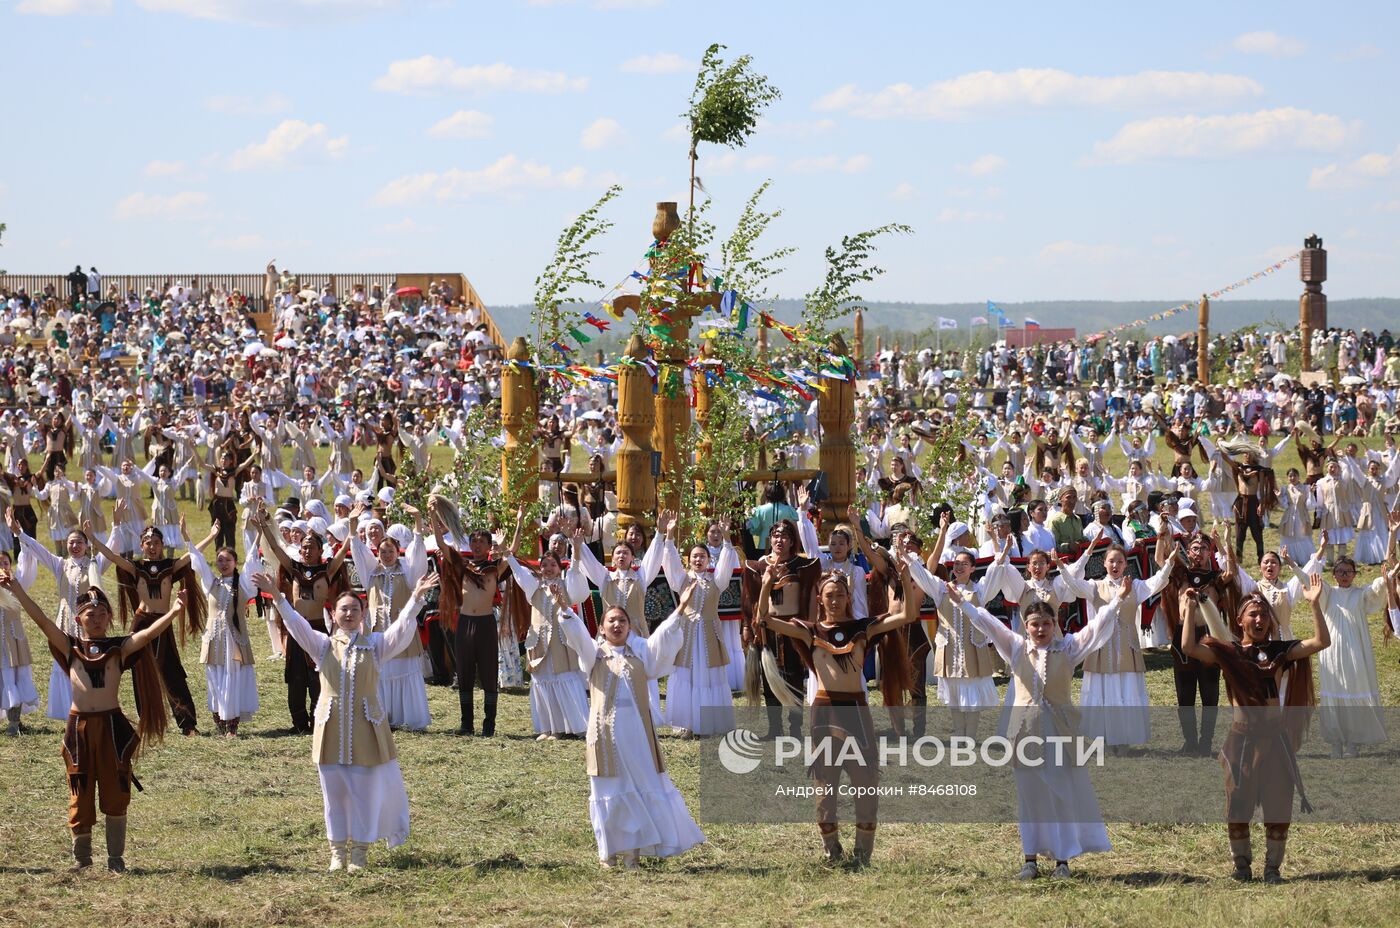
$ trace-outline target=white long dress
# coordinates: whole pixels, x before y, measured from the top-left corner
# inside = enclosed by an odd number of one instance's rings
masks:
[[[1101,647],[1087,655],[1080,697],[1081,708],[1085,710],[1082,729],[1087,737],[1103,737],[1109,746],[1146,744],[1150,737],[1150,705],[1145,683],[1145,667],[1136,633],[1140,625],[1139,615],[1142,604],[1165,588],[1171,576],[1170,569],[1161,569],[1146,581],[1134,579],[1132,596],[1120,604],[1116,597],[1117,583],[1108,577],[1094,582],[1093,606],[1097,611],[1111,605],[1118,619]]]
[[[967,623],[965,607],[945,604],[946,584],[938,579],[914,556],[910,555],[908,561],[911,573],[922,591],[932,599],[938,611],[938,622],[924,621],[925,632],[933,646],[927,659],[930,676],[936,679],[938,697],[945,706],[957,711],[973,711],[995,708],[999,702],[994,682],[992,657],[985,636],[974,626]],[[976,584],[958,587],[964,599],[979,605],[995,598],[1001,584],[1000,574],[1005,564],[994,564]]]
[[[1076,712],[1068,696],[1073,667],[1106,643],[1118,621],[1113,603],[1099,609],[1082,631],[1060,637],[1043,649],[1033,648],[1026,637],[1016,634],[983,609],[969,605],[963,608],[974,625],[991,640],[1016,675],[1030,678],[1018,690],[1018,704],[1011,738],[1021,734],[1078,736]],[[1036,855],[1066,861],[1086,853],[1112,850],[1088,773],[1081,765],[1053,763],[1055,755],[1047,752],[1045,762],[1039,766],[1016,765],[1014,772],[1017,786],[1018,822],[1024,856]]]
[[[22,533],[19,538],[21,550],[15,575],[26,588],[32,583],[38,565],[49,569],[55,577],[57,605],[53,620],[65,634],[76,636],[80,633],[74,618],[76,598],[92,586],[101,586],[101,577],[108,565],[107,559],[99,554],[91,554],[80,559],[57,556],[30,536]],[[68,719],[71,706],[71,682],[68,672],[55,662],[50,662],[46,717],[61,721]],[[108,547],[113,547],[118,534],[114,527],[107,540]]]
[[[385,632],[394,619],[393,604],[397,587],[400,598],[412,590],[427,571],[427,554],[420,537],[416,536],[392,568],[386,567],[355,534],[351,536],[351,555],[364,588],[375,592],[368,600],[378,607],[365,617],[369,631]],[[390,656],[385,663],[380,681],[381,695],[392,727],[424,732],[432,722],[423,672],[423,650],[415,635],[411,636],[402,652]]]
[[[208,598],[207,623],[201,644],[201,652],[209,658],[204,664],[206,678],[208,711],[226,721],[247,722],[259,707],[256,672],[253,663],[240,660],[241,650],[238,631],[230,625],[229,614],[235,611],[243,621],[242,639],[248,637],[246,604],[257,597],[258,591],[250,577],[262,564],[251,550],[238,577],[237,590],[233,590],[233,578],[216,577],[200,551],[191,543],[186,543],[193,567]]]
[[[1283,513],[1279,522],[1280,549],[1286,547],[1289,555],[1296,563],[1303,564],[1310,560],[1316,551],[1312,535],[1313,497],[1311,488],[1304,484],[1283,486],[1279,491],[1279,503]]]
[[[1321,607],[1331,632],[1332,645],[1318,654],[1318,693],[1319,721],[1323,740],[1332,745],[1376,744],[1386,741],[1377,673],[1367,616],[1386,608],[1385,577],[1378,577],[1368,586],[1336,587],[1324,582]]]
[[[409,835],[409,805],[401,769],[396,757],[373,764],[354,764],[355,755],[365,749],[353,743],[359,713],[374,727],[383,726],[382,737],[392,749],[392,739],[376,686],[368,694],[355,685],[355,670],[366,657],[381,668],[388,656],[402,651],[410,636],[417,633],[416,616],[423,604],[413,596],[386,633],[356,634],[339,671],[342,691],[339,703],[325,683],[325,674],[336,672],[332,637],[314,629],[282,596],[277,598],[277,608],[290,635],[317,663],[318,672],[323,674],[322,693],[315,712],[316,727],[337,746],[340,763],[317,762],[328,839],[333,842],[350,841],[369,843],[384,840],[390,848],[403,844]],[[338,731],[324,732],[333,712],[343,722]]]
[[[734,728],[733,698],[728,676],[729,656],[727,652],[716,666],[711,666],[711,636],[705,632],[712,627],[715,631],[714,638],[722,645],[722,624],[718,617],[719,598],[728,586],[738,562],[737,554],[729,541],[725,542],[712,573],[697,575],[682,569],[680,555],[668,539],[665,569],[668,582],[678,596],[692,580],[697,584],[696,591],[682,618],[684,631],[681,655],[669,677],[665,710],[666,721],[672,728],[700,735],[722,734]]]
[[[562,666],[575,658],[561,656],[557,662],[554,653],[558,647],[568,648],[567,642],[559,637],[559,610],[545,599],[540,589],[542,582],[510,555],[506,559],[522,592],[532,605],[531,626],[525,642],[528,651],[544,655],[538,660],[531,654],[529,696],[533,728],[537,734],[581,734],[587,730],[588,702],[584,678],[576,668]],[[556,593],[570,605],[580,602],[589,595],[586,581],[581,571],[570,568],[555,585]]]
[[[0,715],[13,708],[18,708],[21,715],[38,711],[38,694],[32,677],[32,655],[23,623],[22,610],[9,594],[5,593],[3,597],[9,603],[0,603]]]
[[[674,613],[647,638],[620,648],[591,639],[581,618],[571,611],[560,620],[561,631],[578,658],[579,670],[605,687],[595,686],[596,699],[605,699],[608,692],[612,693],[612,706],[598,705],[588,727],[586,743],[589,751],[608,755],[609,775],[590,775],[589,817],[597,840],[599,859],[605,861],[617,854],[634,852],[641,856],[663,857],[677,855],[706,840],[660,760],[659,747],[636,699],[632,673],[641,672],[650,680],[663,673],[678,651],[685,636],[681,617]]]

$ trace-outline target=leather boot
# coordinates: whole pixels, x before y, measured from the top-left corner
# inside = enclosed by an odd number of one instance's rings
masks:
[[[91,832],[86,833],[76,833],[72,835],[72,850],[74,861],[74,869],[82,869],[92,866],[92,843]]]
[[[1229,841],[1234,867],[1232,877],[1236,880],[1242,882],[1248,882],[1252,880],[1252,848],[1251,837],[1247,834],[1242,838],[1231,837]]]
[[[1281,875],[1281,865],[1284,859],[1286,848],[1287,838],[1277,838],[1269,837],[1266,842],[1266,854],[1264,872],[1264,882],[1272,884],[1279,884],[1285,882]]]
[[[856,834],[853,854],[854,862],[858,867],[868,866],[871,861],[875,839],[876,828],[874,824],[857,823],[856,828]]]
[[[484,693],[484,717],[481,732],[482,737],[493,737],[495,732],[498,696],[497,692],[491,691]]]
[[[838,864],[844,856],[844,850],[840,842],[838,827],[834,824],[827,826],[820,826],[824,852],[824,862],[828,864]]]
[[[107,851],[107,867],[109,871],[116,873],[124,873],[126,869],[124,858],[127,816],[106,816],[105,838]]]
[[[347,871],[352,873],[367,868],[367,855],[368,843],[352,841],[349,844],[349,863],[347,867]]]
[[[461,715],[461,719],[458,730],[459,735],[475,735],[474,708],[471,690],[465,691],[459,691],[459,700]]]
[[[334,872],[344,870],[346,865],[346,842],[329,841],[330,857],[329,871]]]

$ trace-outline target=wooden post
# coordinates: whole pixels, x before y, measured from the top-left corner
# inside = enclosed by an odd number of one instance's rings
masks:
[[[1203,293],[1199,305],[1197,346],[1198,380],[1204,384],[1209,384],[1211,371],[1209,355],[1209,298]]]
[[[692,314],[687,306],[677,306],[670,315],[673,321],[665,333],[668,338],[655,352],[657,367],[657,388],[654,395],[655,421],[652,444],[661,454],[662,476],[670,481],[670,489],[664,500],[659,501],[661,508],[676,510],[680,504],[680,488],[675,479],[684,466],[677,443],[690,429],[690,407],[685,375],[689,352],[690,318]],[[675,202],[657,202],[652,228],[653,238],[663,246],[681,226]],[[653,273],[657,264],[653,260]]]
[[[536,500],[539,489],[539,453],[534,434],[538,426],[537,403],[537,386],[534,368],[530,361],[528,346],[523,337],[516,337],[507,353],[507,362],[502,369],[502,423],[506,432],[505,446],[502,453],[502,493],[505,498],[519,503]],[[517,474],[512,478],[510,463],[517,459]],[[525,448],[524,456],[518,451]]]
[[[704,482],[703,476],[712,450],[709,428],[714,388],[711,387],[705,374],[706,370],[714,367],[710,342],[705,342],[700,351],[700,361],[694,373],[694,379],[696,400],[695,407],[696,420],[699,425],[699,439],[695,449],[695,458],[698,472],[696,481],[697,489],[703,488]],[[714,515],[704,506],[706,516]]]
[[[616,469],[617,477],[618,531],[622,532],[631,524],[649,525],[656,506],[656,481],[652,474],[652,437],[657,413],[653,404],[651,376],[641,362],[646,358],[646,346],[640,335],[633,335],[627,345],[625,354],[618,368],[618,422],[625,440],[617,455]]]
[[[1300,299],[1300,348],[1301,352],[1300,371],[1304,373],[1312,371],[1311,339],[1312,331],[1311,323],[1312,315],[1311,303],[1313,296],[1311,291],[1305,290]]]
[[[846,519],[846,510],[855,501],[855,448],[851,436],[855,415],[855,380],[828,379],[826,391],[820,394],[818,400],[818,421],[822,431],[819,453],[819,466],[826,474],[828,497],[822,504],[824,525],[833,526]],[[830,350],[839,356],[847,355],[848,349],[839,332],[831,339]]]
[[[855,363],[858,377],[864,358],[864,323],[862,310],[858,307],[855,312],[853,325],[854,345],[854,355],[853,359]]]

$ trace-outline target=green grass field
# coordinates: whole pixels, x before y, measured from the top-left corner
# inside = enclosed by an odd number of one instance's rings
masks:
[[[269,661],[266,635],[253,626],[262,707],[238,739],[173,737],[145,754],[137,769],[147,791],[132,798],[126,876],[112,876],[101,868],[101,835],[94,834],[98,867],[70,874],[60,724],[31,714],[20,739],[0,738],[0,925],[46,926],[481,925],[727,924],[804,926],[867,922],[894,925],[971,923],[1024,925],[1394,924],[1400,911],[1400,825],[1294,825],[1284,887],[1231,882],[1224,826],[1109,826],[1114,852],[1083,858],[1072,881],[1018,884],[1019,846],[1015,825],[883,825],[873,867],[861,872],[820,866],[815,826],[708,826],[708,844],[678,859],[647,863],[639,874],[601,871],[587,814],[588,787],[582,741],[534,742],[525,695],[502,695],[498,737],[489,740],[456,738],[456,693],[429,687],[434,726],[426,733],[395,736],[412,806],[412,837],[401,849],[371,849],[369,872],[328,875],[320,796],[308,738],[290,736],[280,663]],[[697,744],[662,735],[671,775],[695,808]],[[1381,616],[1375,616],[1373,633],[1385,705],[1400,704],[1400,649],[1381,647]],[[195,645],[188,645],[184,659],[205,733],[212,732]],[[1170,669],[1153,669],[1148,682],[1154,705],[1173,702]],[[30,625],[36,683],[43,698],[49,672],[40,634]],[[33,590],[40,604],[53,603],[53,579],[44,573]],[[190,507],[191,532],[207,530],[208,518]],[[1263,836],[1256,827],[1256,872],[1262,864]],[[1357,582],[1373,579],[1376,568],[1365,568]],[[1279,470],[1297,463],[1290,450]]]

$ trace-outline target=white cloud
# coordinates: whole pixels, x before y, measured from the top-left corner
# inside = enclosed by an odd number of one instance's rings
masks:
[[[382,92],[404,93],[454,91],[482,92],[491,91],[513,91],[539,93],[556,93],[585,90],[588,83],[587,78],[572,78],[561,72],[518,69],[500,62],[488,65],[458,65],[450,58],[424,55],[418,58],[393,61],[386,72],[374,81],[373,88]]]
[[[968,164],[958,166],[959,171],[974,176],[986,176],[997,172],[1005,168],[1008,163],[1006,158],[998,155],[989,153],[978,157]]]
[[[906,181],[900,183],[893,189],[889,195],[891,199],[898,201],[907,201],[912,199],[918,195],[918,190],[910,183]]]
[[[260,97],[240,95],[216,95],[205,98],[203,102],[205,109],[214,112],[235,115],[273,115],[291,110],[291,101],[282,94],[274,92]]]
[[[690,130],[688,125],[684,123],[676,123],[664,130],[661,137],[666,141],[684,143],[689,143],[690,137]]]
[[[1094,144],[1094,161],[1121,163],[1163,159],[1213,159],[1265,152],[1294,151],[1331,151],[1343,145],[1356,129],[1335,116],[1289,107],[1232,115],[1156,117],[1127,123],[1111,139]]]
[[[173,176],[183,173],[187,167],[183,161],[173,161],[153,160],[146,165],[143,172],[147,177]]]
[[[198,19],[243,23],[256,25],[309,24],[358,19],[366,15],[389,10],[399,6],[398,0],[137,0],[137,5],[148,12],[176,14]]]
[[[328,127],[323,123],[309,124],[303,121],[294,119],[283,121],[269,132],[264,141],[251,144],[233,153],[228,160],[228,166],[234,170],[247,170],[283,167],[305,160],[317,160],[342,157],[348,147],[348,136],[331,137]]]
[[[1383,202],[1379,202],[1374,206],[1374,210],[1378,212],[1400,212],[1400,199],[1396,199]]]
[[[416,229],[417,225],[412,217],[407,217],[397,222],[385,224],[381,227],[381,231],[388,234],[402,234],[410,232]]]
[[[437,122],[426,131],[429,136],[437,138],[482,139],[491,137],[495,117],[482,112],[473,110],[458,110],[451,115]]]
[[[615,119],[603,117],[596,120],[583,129],[580,136],[580,146],[586,150],[600,150],[615,144],[621,140],[624,134],[620,123]]]
[[[656,75],[669,74],[690,71],[696,67],[696,63],[674,53],[660,53],[652,55],[640,55],[623,62],[620,66],[620,70],[626,73]]]
[[[1108,77],[1077,75],[1056,69],[1020,69],[1003,72],[982,71],[968,73],[919,88],[901,82],[870,93],[850,83],[820,98],[813,107],[820,111],[846,111],[865,118],[955,119],[987,110],[1015,108],[1081,108],[1114,109],[1161,105],[1216,104],[1226,100],[1257,97],[1264,91],[1254,79],[1238,75],[1191,72],[1146,71],[1135,74]]]
[[[116,205],[115,216],[119,219],[149,219],[186,220],[204,218],[208,215],[209,195],[202,192],[186,191],[169,195],[150,194],[135,192],[124,198]]]
[[[1313,189],[1348,189],[1400,174],[1400,146],[1392,154],[1367,153],[1346,164],[1335,163],[1311,171],[1309,187]]]
[[[973,210],[966,210],[948,207],[941,210],[937,216],[938,222],[947,223],[999,222],[1005,219],[1004,213],[1000,212]]]
[[[1236,51],[1246,54],[1259,54],[1277,57],[1289,57],[1302,54],[1307,46],[1300,40],[1283,36],[1271,31],[1256,31],[1243,34],[1235,38],[1232,44]]]
[[[112,12],[113,0],[23,0],[15,8],[16,13],[35,15],[54,16],[106,14]]]
[[[585,169],[579,166],[560,171],[533,161],[521,161],[515,154],[508,154],[490,165],[476,170],[451,169],[442,173],[425,173],[401,177],[390,182],[375,195],[374,202],[379,205],[402,205],[431,197],[439,201],[468,200],[476,197],[517,195],[528,190],[578,188],[588,179]]]
[[[995,186],[978,187],[966,186],[958,186],[945,189],[945,195],[955,198],[974,198],[997,199],[1003,195],[1004,191],[1001,187]]]
[[[1093,264],[1101,264],[1119,260],[1128,255],[1128,250],[1115,244],[1090,244],[1064,240],[1045,245],[1037,255],[1041,261],[1062,263],[1068,261]]]
[[[1345,51],[1336,56],[1336,60],[1346,62],[1368,60],[1380,57],[1383,53],[1381,48],[1371,42],[1364,42],[1359,45]]]
[[[799,158],[789,163],[788,169],[796,173],[825,173],[838,171],[849,174],[864,172],[871,165],[871,159],[868,155],[858,154],[845,159],[833,155],[814,157]]]

